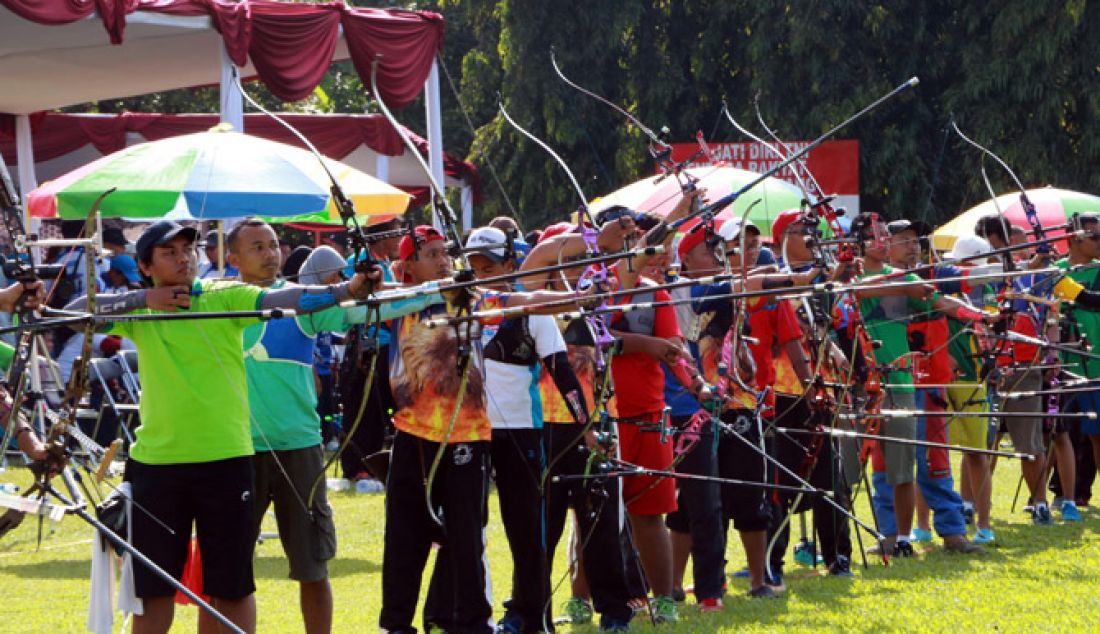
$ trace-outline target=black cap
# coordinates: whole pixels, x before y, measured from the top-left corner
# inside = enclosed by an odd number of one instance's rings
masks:
[[[184,235],[192,242],[197,240],[199,233],[196,229],[184,226],[170,220],[161,220],[152,224],[145,229],[139,238],[136,245],[136,251],[139,261],[148,261],[152,251],[153,247],[163,245],[180,235]]]
[[[126,246],[128,242],[122,230],[116,227],[104,228],[102,235],[102,242],[105,244],[109,244],[122,246]]]
[[[888,222],[886,228],[890,235],[895,235],[907,230],[912,230],[920,237],[926,236],[931,234],[931,227],[926,223],[922,221],[912,221],[905,219]]]

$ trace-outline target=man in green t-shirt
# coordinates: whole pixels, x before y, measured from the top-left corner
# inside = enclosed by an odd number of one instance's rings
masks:
[[[181,577],[194,523],[202,554],[204,593],[212,597],[216,608],[247,632],[256,629],[252,555],[254,550],[252,444],[243,343],[244,329],[258,321],[253,317],[115,322],[108,330],[131,339],[137,347],[143,388],[140,410],[142,424],[136,431],[125,478],[133,485],[132,498],[145,511],[132,514],[133,545],[175,578]],[[349,282],[327,287],[262,288],[241,283],[197,279],[196,230],[165,219],[147,227],[136,246],[140,270],[152,287],[98,300],[98,314],[142,314],[228,312],[276,309],[291,309],[302,312],[320,310],[354,297],[367,297],[381,272],[359,273]],[[175,589],[141,566],[134,567],[136,595],[143,599],[143,615],[135,615],[134,632],[168,632],[173,619]],[[70,304],[71,308],[83,308],[84,298]]]
[[[1086,232],[1084,236],[1068,238],[1068,255],[1054,264],[1065,271],[1078,265],[1084,268],[1069,271],[1066,276],[1084,288],[1071,293],[1060,292],[1062,284],[1054,290],[1060,296],[1072,297],[1073,301],[1066,310],[1066,318],[1062,333],[1063,343],[1070,344],[1083,340],[1089,343],[1093,352],[1097,351],[1096,342],[1100,342],[1100,314],[1086,302],[1082,302],[1085,296],[1100,289],[1100,267],[1083,267],[1096,264],[1100,256],[1100,215],[1090,213],[1077,216],[1077,229]],[[1100,412],[1100,390],[1075,391],[1062,397],[1063,410],[1070,412]],[[1075,478],[1066,478],[1062,468],[1064,460],[1068,465],[1073,463],[1060,454],[1057,457],[1064,501],[1061,509],[1064,520],[1075,521],[1081,517],[1074,501]],[[1100,378],[1100,360],[1066,352],[1061,355],[1068,371],[1091,380]],[[1087,436],[1091,444],[1095,464],[1100,465],[1100,424],[1095,420],[1080,420],[1080,433]],[[1086,474],[1073,474],[1078,478],[1089,480]]]
[[[244,332],[244,352],[252,430],[252,443],[256,450],[253,466],[255,480],[254,533],[257,537],[267,508],[273,503],[281,542],[290,566],[290,577],[300,583],[300,604],[306,633],[331,631],[333,602],[326,562],[335,555],[335,528],[323,481],[316,485],[324,467],[313,365],[317,334],[324,332],[346,332],[352,325],[366,322],[366,306],[351,308],[336,307],[287,319],[250,324]],[[228,262],[239,271],[241,281],[264,288],[281,289],[290,285],[277,277],[282,262],[278,237],[268,223],[257,219],[245,219],[227,232]],[[341,282],[345,263],[335,250],[321,246],[307,258],[302,271],[315,271],[314,280],[301,279],[303,283]],[[380,304],[381,319],[391,319],[444,301],[434,292],[409,300]]]
[[[867,241],[863,249],[864,281],[897,281],[908,285],[860,292],[860,309],[870,338],[881,343],[874,351],[876,362],[888,366],[885,408],[916,411],[917,400],[911,371],[904,369],[911,366],[908,325],[911,320],[937,311],[965,320],[994,319],[993,315],[977,311],[957,300],[940,294],[914,274],[897,271],[886,264],[893,249],[896,259],[903,260],[896,252],[915,249],[919,231],[909,221],[899,221],[886,226],[880,220],[876,231],[870,231],[869,218],[863,215],[852,225],[863,234],[890,235],[889,242]],[[916,445],[880,441],[881,456],[876,456],[873,481],[875,492],[873,500],[880,529],[887,538],[885,546],[892,549],[894,556],[913,556],[914,552],[909,542],[913,519],[918,471]],[[961,500],[956,508],[945,508],[943,513],[951,518],[941,524],[937,518],[937,529],[944,538],[945,549],[974,553],[975,547],[965,539],[965,527],[961,522]],[[917,440],[918,422],[916,416],[892,416],[884,419],[881,429],[882,436],[910,440]],[[927,478],[922,478],[922,485],[927,484]]]

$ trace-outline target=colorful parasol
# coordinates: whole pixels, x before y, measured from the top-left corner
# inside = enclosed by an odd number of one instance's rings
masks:
[[[759,200],[748,216],[761,230],[764,236],[769,236],[772,222],[779,213],[788,209],[799,207],[802,200],[801,192],[794,185],[777,178],[768,178],[744,194],[728,207],[717,214],[717,218],[741,217],[745,209]],[[676,179],[672,177],[650,176],[623,187],[599,199],[592,204],[593,213],[610,206],[621,205],[640,212],[651,212],[661,216],[667,215],[681,197],[681,189]],[[727,166],[690,167],[684,171],[698,179],[697,187],[707,190],[707,198],[713,201],[733,192],[759,177],[758,173]]]
[[[973,236],[976,222],[985,215],[998,215],[998,206],[1009,223],[1030,232],[1031,228],[1025,216],[1018,192],[1011,192],[986,201],[969,209],[938,228],[933,234],[933,245],[937,250],[948,251],[959,238]],[[1041,225],[1047,229],[1066,224],[1074,213],[1100,212],[1100,197],[1078,192],[1050,187],[1027,190],[1028,198],[1035,207]],[[1066,244],[1060,241],[1053,246],[1060,252],[1065,252]],[[1064,234],[1064,229],[1046,231],[1052,237]]]
[[[74,219],[85,218],[94,200],[104,191],[113,187],[118,189],[105,199],[100,209],[104,216],[137,220],[166,217],[181,220],[204,220],[234,218],[253,215],[275,217],[302,216],[295,221],[330,222],[340,219],[330,195],[331,182],[317,158],[307,150],[218,128],[207,132],[178,136],[132,146],[101,158],[40,186],[29,194],[28,205],[32,217]],[[324,159],[327,166],[354,204],[358,215],[392,217],[405,211],[410,195],[339,161]]]

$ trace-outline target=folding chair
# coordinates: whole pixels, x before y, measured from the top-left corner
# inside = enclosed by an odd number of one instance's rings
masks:
[[[134,439],[131,430],[135,417],[138,413],[138,406],[136,402],[130,403],[119,402],[115,397],[110,382],[117,379],[121,384],[125,384],[125,373],[122,365],[114,357],[93,359],[89,365],[89,371],[94,384],[99,386],[103,399],[98,409],[92,412],[95,420],[92,437],[96,437],[105,414],[108,410],[115,416],[122,434],[128,443],[132,443]],[[124,387],[128,397],[131,392]]]

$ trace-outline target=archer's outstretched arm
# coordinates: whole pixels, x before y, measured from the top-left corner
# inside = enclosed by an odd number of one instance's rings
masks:
[[[1067,276],[1063,278],[1054,286],[1053,293],[1058,298],[1075,302],[1076,306],[1089,310],[1096,311],[1100,311],[1100,292],[1087,289],[1083,285]]]

